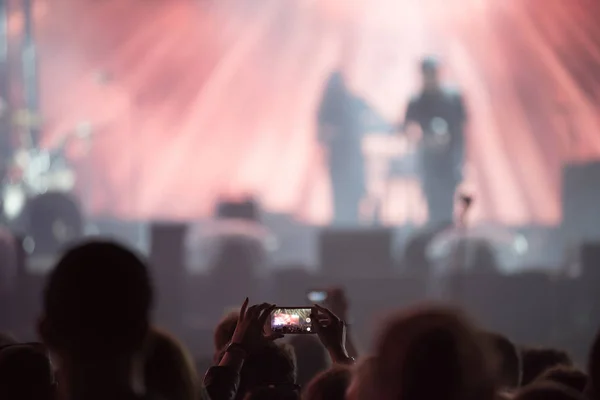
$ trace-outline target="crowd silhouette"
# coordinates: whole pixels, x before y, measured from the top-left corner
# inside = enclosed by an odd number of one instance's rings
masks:
[[[423,304],[394,311],[380,325],[374,342],[361,351],[352,335],[353,325],[349,319],[349,303],[342,288],[332,288],[325,304],[313,306],[310,318],[315,335],[282,335],[269,331],[269,320],[275,304],[254,304],[241,292],[239,311],[226,315],[214,330],[214,365],[204,371],[196,370],[191,352],[173,335],[155,326],[152,315],[155,302],[154,284],[147,260],[118,243],[97,239],[78,244],[64,253],[46,278],[37,330],[40,343],[24,343],[6,333],[0,334],[0,399],[21,400],[103,400],[110,399],[219,400],[266,399],[347,400],[493,400],[502,399],[531,400],[578,399],[599,400],[600,370],[600,335],[591,342],[587,366],[579,368],[568,354],[560,349],[522,347],[499,333],[486,331],[459,309],[444,304]]]

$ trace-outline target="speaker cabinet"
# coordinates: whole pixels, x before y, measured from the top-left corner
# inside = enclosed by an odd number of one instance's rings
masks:
[[[562,227],[565,238],[571,245],[583,241],[596,240],[600,240],[600,162],[590,162],[592,163],[570,164],[563,168],[562,193],[562,213],[563,220]]]

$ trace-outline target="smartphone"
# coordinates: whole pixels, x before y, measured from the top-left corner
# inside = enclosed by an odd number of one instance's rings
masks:
[[[326,301],[328,296],[328,295],[327,291],[323,290],[312,290],[307,292],[307,298],[309,302],[314,303],[322,303]]]
[[[273,333],[290,334],[310,334],[314,333],[311,324],[311,308],[303,307],[287,307],[283,308],[278,308],[273,311],[271,318],[271,329]]]

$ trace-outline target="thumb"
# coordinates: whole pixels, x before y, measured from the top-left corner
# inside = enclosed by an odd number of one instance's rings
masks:
[[[318,320],[317,314],[315,313],[311,313],[311,326],[315,333],[320,334],[322,330],[322,328]]]

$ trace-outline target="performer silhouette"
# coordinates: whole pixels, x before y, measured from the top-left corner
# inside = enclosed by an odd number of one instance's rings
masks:
[[[332,222],[337,225],[354,225],[359,223],[359,208],[361,200],[365,193],[365,162],[361,146],[363,136],[368,129],[376,129],[380,126],[384,126],[389,130],[389,124],[382,118],[362,99],[351,92],[341,71],[337,70],[332,73],[327,82],[318,112],[318,126],[319,140],[327,154],[328,166],[332,192],[334,217]]]
[[[440,67],[439,61],[433,57],[427,57],[421,61],[422,87],[420,92],[411,99],[406,111],[404,123],[402,127],[403,133],[412,123],[420,126],[422,135],[418,148],[418,156],[420,167],[422,189],[426,198],[430,224],[436,225],[451,222],[453,218],[454,195],[461,180],[465,149],[464,129],[467,116],[462,94],[457,90],[441,83],[439,71]]]

